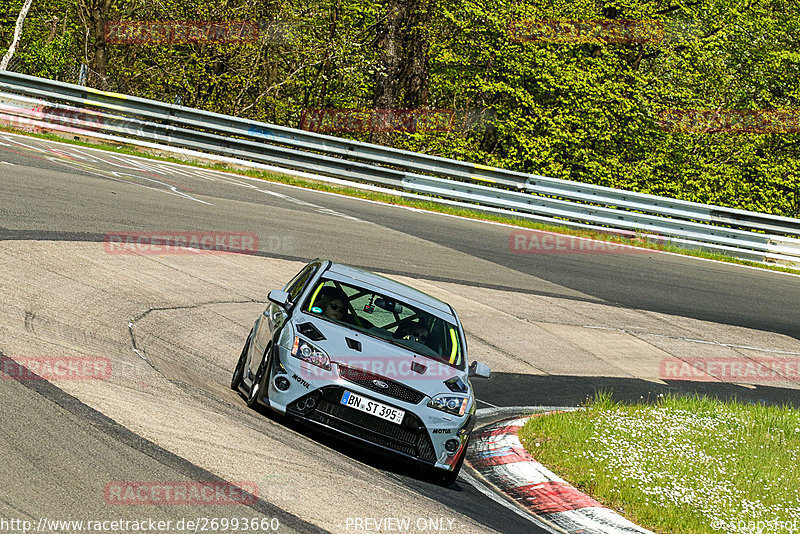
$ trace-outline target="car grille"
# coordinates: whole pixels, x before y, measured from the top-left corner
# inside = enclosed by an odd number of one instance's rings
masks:
[[[338,367],[340,377],[363,387],[390,397],[405,401],[413,404],[417,404],[423,400],[425,396],[424,394],[395,381],[389,379],[360,369],[339,365]],[[389,387],[385,388],[378,386],[373,382],[375,380],[385,383]]]
[[[340,402],[344,389],[337,386],[329,386],[319,390],[320,395],[314,409],[305,413],[300,412],[295,408],[296,402],[289,406],[288,411],[345,433],[405,454],[426,462],[435,463],[436,457],[432,442],[425,427],[417,416],[406,410],[403,422],[399,425],[341,404]]]

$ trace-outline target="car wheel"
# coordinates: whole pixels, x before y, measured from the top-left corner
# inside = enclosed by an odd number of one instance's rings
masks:
[[[443,471],[436,468],[435,481],[439,484],[445,486],[450,486],[455,483],[462,467],[466,453],[468,442],[464,447],[459,459],[452,470],[448,471]]]
[[[253,330],[251,329],[239,359],[235,367],[230,384],[231,389],[238,392],[242,382],[247,354],[249,350],[253,332]]]
[[[269,378],[267,370],[269,364],[268,357],[271,350],[271,346],[267,348],[267,349],[260,365],[257,371],[248,395],[247,404],[248,408],[257,409],[261,406],[258,401],[258,397]]]

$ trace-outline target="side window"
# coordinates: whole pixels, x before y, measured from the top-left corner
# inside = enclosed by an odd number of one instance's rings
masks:
[[[324,299],[319,299],[317,298],[322,291],[323,287],[326,288],[326,291],[330,291],[336,287],[332,281],[328,280],[324,280],[319,282],[316,288],[311,295],[307,302],[305,307],[306,311],[310,311]]]
[[[307,283],[316,270],[316,265],[309,265],[302,270],[294,279],[287,284],[287,289],[285,289],[289,294],[289,298],[291,302],[295,302],[298,297],[302,292]]]

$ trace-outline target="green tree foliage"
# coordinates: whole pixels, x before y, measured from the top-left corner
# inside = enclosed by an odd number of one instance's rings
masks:
[[[798,133],[694,132],[668,129],[663,114],[678,110],[791,110],[800,114],[800,18],[795,0],[407,0],[161,0],[109,0],[108,20],[243,20],[258,23],[261,37],[252,43],[138,44],[107,44],[106,87],[111,90],[297,127],[306,108],[372,108],[387,88],[378,84],[387,66],[387,27],[398,27],[403,81],[393,86],[399,105],[456,110],[449,131],[395,132],[377,139],[397,146],[510,169],[704,202],[793,216],[800,216],[800,137]],[[34,0],[13,70],[75,82],[80,63],[94,66],[95,53],[87,5],[105,0]],[[663,38],[641,43],[577,42],[521,42],[509,34],[509,22],[524,20],[657,20],[663,27]],[[22,0],[11,0],[0,8],[0,47],[8,44]],[[369,141],[369,132],[340,134]]]
[[[56,0],[45,2],[35,0],[25,21],[22,41],[18,47],[9,69],[32,75],[63,80],[70,79],[77,74],[78,65],[76,54],[80,47],[79,36],[82,32],[73,0]],[[0,6],[0,54],[5,54],[12,40],[16,21],[24,0],[11,0]]]

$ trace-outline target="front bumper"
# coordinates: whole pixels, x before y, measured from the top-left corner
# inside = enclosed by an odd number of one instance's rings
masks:
[[[273,377],[267,389],[270,408],[331,432],[357,441],[364,445],[401,456],[443,470],[451,470],[466,448],[474,422],[472,412],[460,417],[450,416],[427,406],[430,396],[424,395],[416,403],[379,394],[356,381],[341,378],[337,364],[333,363],[331,371],[322,370],[291,356],[286,349],[279,348],[273,371]],[[405,417],[400,425],[382,419],[341,404],[344,389],[405,411]],[[281,391],[275,387],[275,373],[286,377],[291,384],[288,390]],[[453,438],[459,441],[459,446],[453,453],[446,450],[445,443]]]
[[[427,430],[417,416],[407,411],[401,426],[343,405],[339,402],[345,389],[339,386],[326,386],[302,397],[288,407],[287,414],[358,440],[365,444],[376,446],[386,451],[393,452],[432,466],[436,464],[436,457],[432,441]],[[308,406],[312,401],[314,406]]]

